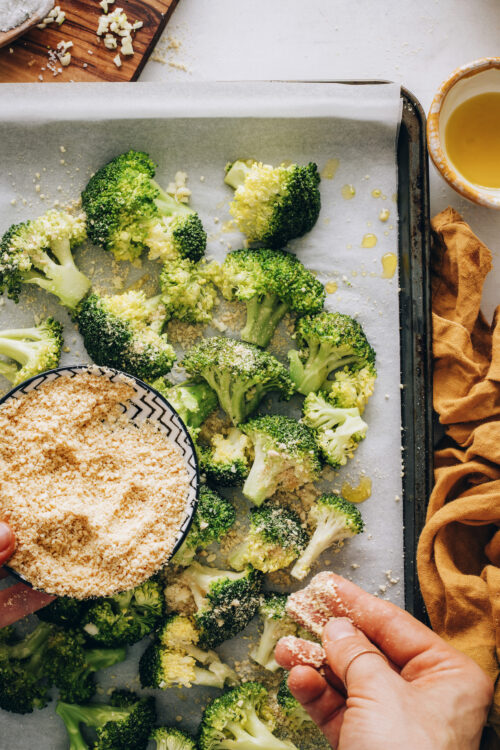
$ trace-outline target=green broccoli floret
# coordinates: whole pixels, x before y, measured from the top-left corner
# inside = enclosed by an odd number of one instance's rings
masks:
[[[210,386],[204,381],[189,380],[173,385],[167,382],[163,377],[150,384],[165,397],[176,411],[196,441],[201,426],[211,412],[218,408],[218,399],[216,394]]]
[[[125,660],[126,656],[126,648],[108,649],[90,649],[84,648],[85,640],[83,634],[77,631],[58,630],[51,635],[48,641],[45,655],[46,669],[46,675],[53,685],[59,689],[61,699],[70,702],[86,702],[96,693],[95,672],[106,668]]]
[[[292,694],[288,686],[288,675],[286,675],[280,684],[277,694],[277,703],[286,718],[287,722],[292,730],[296,731],[301,729],[304,724],[312,722],[311,717],[296,698]]]
[[[249,438],[237,428],[233,427],[229,430],[227,435],[215,434],[210,438],[210,446],[200,445],[199,450],[200,468],[206,476],[207,480],[223,486],[242,485],[250,470],[252,447]]]
[[[58,702],[56,712],[65,724],[70,741],[69,750],[117,750],[146,750],[156,717],[155,703],[152,697],[141,697],[126,690],[114,690],[108,704],[81,705],[62,702]],[[81,725],[94,730],[98,738],[90,747],[81,733]]]
[[[261,505],[265,499],[272,496],[279,487],[290,490],[295,489],[318,478],[321,468],[318,451],[313,432],[305,425],[292,418],[281,415],[269,415],[254,419],[240,427],[250,438],[254,446],[255,458],[252,467],[243,487],[243,494],[256,505]]]
[[[196,750],[196,743],[191,737],[177,728],[165,727],[156,727],[152,733],[150,739],[155,745],[155,750]]]
[[[250,527],[244,541],[231,553],[229,560],[230,566],[239,571],[249,564],[264,573],[274,572],[287,567],[298,557],[308,542],[308,536],[302,527],[299,516],[292,510],[278,506],[267,505],[260,508],[253,509],[250,514]]]
[[[62,324],[51,318],[47,318],[37,326],[21,329],[13,329],[0,331],[0,355],[7,357],[10,361],[0,360],[0,374],[8,380],[14,387],[26,380],[43,372],[58,367],[63,344]]]
[[[316,394],[311,391],[305,399],[303,407],[303,422],[314,431],[317,444],[324,459],[328,464],[335,468],[345,465],[353,455],[360,441],[365,438],[368,426],[362,419],[358,408],[340,408],[329,403],[329,395]]]
[[[214,261],[208,264],[204,259],[196,263],[188,259],[181,258],[166,263],[160,276],[160,284],[162,295],[162,299],[168,319],[175,319],[191,323],[208,323],[212,320],[213,310],[217,297],[217,293],[212,280],[218,275],[219,264]]]
[[[238,227],[252,243],[258,242],[272,248],[283,248],[291,239],[305,235],[316,223],[320,211],[321,203],[319,188],[320,178],[316,164],[310,162],[306,167],[295,164],[274,167],[252,160],[239,160],[226,167],[225,183],[236,190],[229,211],[235,219]]]
[[[137,642],[152,631],[164,615],[164,599],[162,587],[156,579],[150,579],[132,589],[107,598],[99,598],[92,601],[82,620],[83,631],[96,643],[108,647],[117,647]]]
[[[214,648],[243,630],[254,616],[260,603],[261,573],[249,567],[239,573],[203,566],[195,562],[190,567],[184,570],[178,580],[180,584],[189,589],[196,605],[195,623],[200,633],[200,646],[207,648]]]
[[[57,598],[48,605],[37,611],[37,617],[41,620],[68,628],[80,626],[90,604],[90,600],[79,600],[69,597],[63,597]]]
[[[255,682],[248,682],[229,691],[209,704],[204,712],[200,729],[199,746],[201,750],[249,750],[260,748],[267,750],[298,750],[290,741],[281,740],[274,735],[275,721],[268,704],[268,692],[262,684]]]
[[[199,494],[198,504],[192,524],[182,545],[173,558],[172,563],[184,566],[190,565],[199,549],[204,549],[214,542],[220,542],[235,522],[236,514],[234,507],[229,501],[214,490],[202,484]]]
[[[49,639],[54,629],[49,623],[40,623],[35,629],[21,640],[17,639],[13,631],[9,629],[6,636],[0,641],[0,708],[11,712],[23,714],[45,707],[49,701],[45,654]]]
[[[325,385],[328,394],[327,399],[332,405],[341,408],[352,408],[357,407],[361,415],[369,399],[373,394],[376,377],[376,372],[374,367],[370,365],[357,370],[352,370],[346,367],[342,370],[336,372],[332,380],[328,380]]]
[[[176,359],[175,351],[167,341],[166,335],[161,333],[165,320],[165,312],[160,296],[149,298],[141,291],[130,291],[119,295],[102,296],[92,292],[81,302],[77,310],[76,319],[87,352],[96,364],[114,368],[145,380],[153,380],[170,371]]]
[[[221,661],[215,651],[206,651],[198,647],[200,634],[192,618],[179,615],[171,615],[159,630],[156,641],[151,644],[144,653],[140,661],[139,670],[142,686],[163,689],[169,688],[175,685],[190,687],[196,685],[223,688],[226,683],[236,684],[238,679],[234,671]]]
[[[301,351],[294,350],[289,352],[290,366],[290,374],[299,392],[305,395],[312,391],[316,392],[327,386],[326,382],[329,374],[346,366],[350,366],[354,370],[367,367],[374,372],[375,354],[367,340],[361,325],[348,315],[326,311],[314,316],[306,316],[298,320],[296,326],[297,342]]]
[[[74,262],[72,249],[86,240],[85,220],[82,215],[72,215],[64,211],[51,210],[35,220],[11,226],[3,236],[0,245],[0,292],[6,291],[9,297],[18,302],[22,283],[35,284],[58,297],[60,303],[73,310],[90,288],[90,282],[84,274],[79,271]]]
[[[165,192],[154,180],[155,165],[147,154],[131,150],[116,157],[95,173],[82,193],[82,204],[87,216],[87,229],[89,237],[94,243],[113,253],[116,259],[133,261],[139,257],[145,248],[149,249],[151,258],[159,258],[165,261],[181,257],[196,261],[203,256],[206,246],[206,234],[197,213]]]
[[[255,410],[265,394],[271,391],[279,391],[283,399],[289,399],[293,394],[294,388],[286,370],[275,357],[250,344],[223,337],[212,337],[204,340],[190,350],[184,359],[183,364],[186,370],[191,376],[204,378],[216,392],[221,406],[227,413],[234,425],[238,426],[242,422]]]
[[[241,339],[264,348],[268,345],[279,322],[289,310],[301,315],[318,313],[323,309],[325,290],[323,286],[314,276],[294,255],[285,251],[261,248],[237,250],[228,254],[222,266],[220,287],[225,299],[246,302],[247,312],[246,324],[241,333]]]
[[[346,539],[352,537],[362,532],[364,528],[364,523],[360,511],[354,504],[335,494],[322,494],[311,508],[309,512],[309,518],[314,525],[314,530],[306,548],[292,569],[291,575],[301,581],[306,577],[314,563],[324,551],[333,545],[342,543]]]
[[[297,634],[298,626],[286,615],[286,603],[288,598],[286,594],[268,593],[264,595],[259,612],[263,627],[258,644],[250,653],[252,659],[266,669],[275,672],[280,668],[274,657],[274,650],[279,640],[284,637]]]

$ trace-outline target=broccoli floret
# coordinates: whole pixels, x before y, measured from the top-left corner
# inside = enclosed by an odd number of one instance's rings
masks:
[[[51,318],[47,318],[37,326],[21,329],[13,329],[0,331],[0,354],[12,361],[0,361],[0,374],[8,380],[14,387],[26,380],[43,372],[58,367],[63,343],[62,325],[57,321]]]
[[[159,631],[156,641],[150,645],[141,658],[139,669],[142,686],[164,689],[177,685],[191,687],[193,684],[219,688],[223,688],[226,683],[235,684],[239,681],[234,671],[221,661],[215,651],[206,651],[198,647],[200,634],[192,618],[179,615],[170,616]]]
[[[210,323],[217,295],[213,280],[218,274],[219,264],[214,261],[208,265],[204,259],[196,263],[188,259],[178,259],[167,262],[164,267],[160,276],[160,285],[162,293],[162,299],[168,319],[175,319],[191,323]]]
[[[352,503],[338,495],[326,493],[319,497],[309,512],[309,518],[314,525],[314,530],[306,548],[292,569],[291,575],[299,580],[304,579],[309,572],[313,564],[325,550],[335,544],[340,544],[346,539],[354,536],[362,532],[364,528],[364,523],[359,509]]]
[[[18,302],[22,284],[27,283],[35,284],[58,297],[60,303],[73,310],[90,288],[90,282],[84,274],[79,271],[74,262],[72,249],[86,240],[85,221],[82,215],[72,215],[64,211],[51,210],[35,220],[11,226],[3,236],[0,245],[0,292],[6,291],[9,297]]]
[[[86,702],[96,693],[95,672],[104,669],[122,661],[126,658],[126,648],[110,649],[88,649],[84,648],[85,639],[82,633],[75,631],[58,630],[51,635],[48,641],[45,655],[46,667],[46,675],[59,690],[61,699],[70,702]]]
[[[108,647],[117,647],[137,642],[152,631],[164,615],[164,599],[162,587],[156,579],[150,579],[134,588],[111,597],[101,598],[92,601],[82,621],[83,629],[93,642]]]
[[[152,697],[142,697],[125,690],[114,690],[110,698],[109,704],[81,705],[62,702],[58,702],[56,712],[65,724],[70,741],[69,750],[91,750],[81,733],[81,725],[95,730],[98,739],[92,744],[92,750],[146,750],[156,717],[155,703]]]
[[[306,316],[298,320],[296,327],[297,340],[300,350],[289,351],[290,367],[290,374],[299,392],[305,395],[312,391],[316,392],[325,387],[329,374],[348,365],[354,370],[368,367],[373,373],[375,364],[375,354],[367,340],[361,325],[347,314],[324,312],[314,316]]]
[[[376,377],[376,372],[374,366],[367,366],[357,370],[352,370],[346,367],[342,370],[336,372],[332,380],[327,381],[325,385],[328,390],[327,400],[334,406],[341,408],[352,408],[357,407],[361,415],[369,399],[373,394]]]
[[[181,418],[195,440],[199,433],[199,429],[210,413],[218,408],[218,399],[216,394],[213,390],[205,381],[187,380],[181,383],[173,385],[160,378],[150,384],[166,398]]]
[[[242,422],[255,410],[266,393],[273,390],[279,391],[283,399],[289,399],[293,394],[294,388],[286,370],[275,357],[250,344],[223,337],[213,337],[202,341],[188,352],[183,362],[186,371],[192,376],[204,378],[216,392],[221,406],[227,413],[234,425],[238,426]]]
[[[230,206],[230,211],[240,229],[252,243],[258,242],[272,248],[282,248],[292,239],[303,235],[312,229],[317,220],[321,205],[319,188],[320,178],[316,164],[310,162],[306,167],[295,164],[274,167],[251,160],[239,160],[226,167],[225,182],[235,190],[234,198]]]
[[[141,291],[131,291],[119,295],[103,296],[91,292],[80,304],[77,311],[76,318],[87,352],[96,364],[114,368],[145,380],[153,380],[170,371],[176,359],[175,351],[167,341],[166,335],[161,333],[165,318],[165,312],[160,296],[149,298]]]
[[[232,504],[218,493],[204,484],[200,488],[197,510],[187,536],[182,545],[172,560],[174,564],[188,566],[192,563],[197,551],[207,547],[214,542],[220,542],[235,522],[236,513]]]
[[[155,745],[155,750],[196,750],[196,743],[190,736],[178,729],[169,727],[156,727],[152,733],[150,739]]]
[[[248,475],[250,467],[252,447],[249,438],[237,428],[233,427],[229,431],[227,435],[215,434],[211,437],[209,446],[199,446],[199,454],[201,470],[205,473],[207,480],[223,486],[233,486],[242,484]]]
[[[195,562],[179,576],[179,582],[190,590],[196,606],[195,622],[200,634],[200,646],[212,649],[242,631],[254,616],[260,603],[261,573],[249,567],[239,573],[203,566]]]
[[[286,615],[286,604],[288,596],[284,594],[266,593],[263,598],[259,612],[263,627],[258,644],[250,653],[252,659],[266,669],[275,672],[280,668],[274,657],[274,650],[279,640],[283,637],[297,634],[297,625]]]
[[[237,250],[228,254],[222,266],[220,287],[225,299],[245,302],[247,309],[247,321],[240,334],[243,340],[265,348],[268,344],[279,322],[289,310],[301,315],[319,313],[323,308],[325,293],[324,287],[314,276],[294,255],[285,251],[261,248]]]
[[[7,636],[0,643],[0,708],[11,712],[23,714],[45,707],[49,701],[48,690],[49,686],[46,675],[46,662],[45,655],[49,639],[53,631],[53,627],[47,623],[40,623],[32,632],[19,641],[11,629],[7,630]]]
[[[37,617],[41,620],[68,628],[80,626],[83,618],[90,604],[89,600],[79,600],[69,597],[58,597],[48,605],[37,611]]]
[[[279,739],[273,733],[275,726],[274,718],[268,704],[268,692],[262,684],[255,682],[248,682],[229,691],[209,704],[204,712],[200,729],[199,746],[201,750],[250,750],[258,748],[269,750],[298,750],[291,742]]]
[[[267,505],[260,508],[253,509],[250,514],[250,527],[245,539],[232,553],[229,558],[230,567],[240,570],[249,564],[264,573],[274,572],[290,565],[300,554],[308,542],[308,537],[301,524],[299,516],[290,509],[278,506]]]
[[[352,457],[360,441],[364,439],[368,426],[362,419],[358,408],[340,408],[329,403],[329,395],[325,396],[311,392],[305,399],[303,407],[303,422],[314,431],[317,444],[323,457],[328,464],[336,468],[346,464],[348,459]]]
[[[312,721],[311,717],[296,698],[292,694],[288,686],[288,675],[286,675],[280,684],[277,694],[277,701],[278,705],[285,716],[289,725],[292,730],[296,731],[301,729],[303,725]]]
[[[146,153],[131,150],[116,157],[94,174],[82,194],[82,204],[87,216],[87,229],[90,239],[96,244],[113,253],[116,259],[133,261],[139,257],[145,248],[149,249],[151,258],[160,258],[165,261],[181,257],[196,261],[203,256],[206,246],[206,235],[198,214],[190,208],[169,195],[154,181],[155,165]]]
[[[252,467],[243,487],[243,494],[256,505],[261,505],[265,499],[272,496],[280,486],[291,491],[318,478],[321,468],[318,451],[312,429],[292,418],[281,415],[269,415],[253,419],[240,428],[250,437],[254,446],[255,458]]]

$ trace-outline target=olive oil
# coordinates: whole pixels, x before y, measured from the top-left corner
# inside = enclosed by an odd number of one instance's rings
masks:
[[[479,186],[489,188],[500,188],[500,93],[491,92],[475,96],[460,104],[451,115],[447,124],[445,134],[445,140],[448,156],[458,172],[470,182]]]

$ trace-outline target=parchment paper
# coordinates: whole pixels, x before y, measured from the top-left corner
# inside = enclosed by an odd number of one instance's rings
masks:
[[[57,86],[3,85],[0,94],[0,233],[11,224],[42,213],[55,203],[78,197],[90,174],[119,152],[132,148],[147,150],[158,164],[157,180],[165,186],[179,169],[188,172],[192,206],[200,213],[209,234],[208,254],[221,260],[229,248],[241,247],[242,236],[222,229],[230,217],[227,206],[233,192],[223,184],[223,165],[239,157],[253,157],[269,163],[315,161],[322,170],[339,160],[334,178],[321,180],[322,211],[313,231],[289,247],[335,291],[327,296],[327,307],[357,316],[377,352],[378,380],[365,414],[370,430],[350,463],[324,485],[337,491],[345,479],[355,486],[363,473],[372,479],[372,497],[361,506],[366,525],[365,533],[347,543],[337,555],[326,553],[323,561],[375,594],[404,605],[403,568],[398,278],[382,278],[381,255],[397,251],[396,159],[395,147],[400,115],[400,93],[397,85],[367,85],[256,83],[193,83],[189,84],[61,84]],[[24,717],[0,712],[0,750],[36,747],[40,750],[63,750],[68,744],[53,705]],[[0,328],[31,325],[34,317],[53,313],[66,325],[66,347],[63,365],[89,361],[80,340],[66,313],[40,290],[24,291],[18,306],[7,300],[0,309]],[[146,262],[140,270],[113,263],[110,255],[93,248],[78,252],[78,262],[98,286],[117,292],[146,274],[153,278],[159,266]],[[194,731],[199,720],[201,707],[215,691],[197,689],[156,691],[160,720]],[[102,685],[138,687],[135,658],[101,676]],[[249,638],[239,637],[219,649],[230,660],[246,658]],[[360,247],[364,234],[375,234],[378,243],[372,248]],[[350,201],[342,197],[343,185],[354,185],[355,195]],[[282,412],[298,416],[297,401],[289,407],[281,405]],[[146,645],[142,643],[131,648],[132,657],[138,657]],[[122,276],[121,289],[111,280],[116,270]],[[386,223],[378,219],[382,208],[390,212]],[[254,623],[244,635],[254,632]]]

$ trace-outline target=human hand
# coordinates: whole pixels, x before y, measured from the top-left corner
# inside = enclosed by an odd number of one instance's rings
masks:
[[[333,618],[324,626],[322,639],[327,663],[320,671],[307,665],[309,647],[301,643],[290,644],[290,638],[278,643],[275,656],[279,664],[290,671],[288,682],[291,691],[322,730],[332,747],[338,750],[385,750],[392,748],[411,750],[477,750],[493,693],[493,683],[476,663],[447,644],[429,629],[393,604],[378,599],[337,575],[322,573],[322,615],[326,609]]]
[[[0,628],[7,626],[49,604],[55,598],[42,592],[33,589],[21,583],[19,583],[0,591]],[[13,554],[16,544],[15,535],[7,523],[0,521],[0,578],[4,578],[1,567]]]

